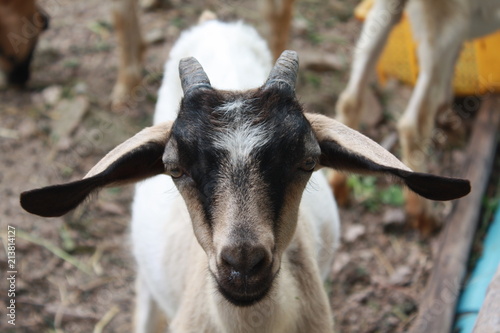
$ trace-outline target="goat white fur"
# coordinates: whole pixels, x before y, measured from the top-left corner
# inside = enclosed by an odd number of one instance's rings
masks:
[[[239,309],[226,305],[217,295],[216,289],[206,271],[207,263],[206,255],[195,238],[185,202],[177,191],[170,177],[160,175],[137,184],[132,211],[132,237],[133,249],[138,265],[136,324],[138,332],[148,331],[157,303],[170,319],[175,318],[182,302],[196,302],[196,313],[182,314],[192,316],[189,331],[184,325],[182,331],[203,332],[202,325],[209,327],[218,327],[217,332],[294,332],[295,322],[301,316],[294,304],[296,286],[292,274],[284,263],[276,282],[279,286],[276,297],[273,301]],[[182,93],[178,70],[179,61],[184,57],[193,56],[201,63],[213,86],[220,89],[243,90],[260,86],[265,82],[271,68],[271,56],[265,42],[252,27],[241,23],[222,23],[218,21],[208,21],[182,34],[171,51],[170,58],[165,66],[165,75],[160,90],[154,118],[156,124],[176,118]],[[325,280],[331,267],[334,251],[339,242],[339,219],[336,204],[323,173],[315,172],[304,194],[301,204],[301,223],[295,236],[304,239],[310,247],[320,270],[321,280]]]

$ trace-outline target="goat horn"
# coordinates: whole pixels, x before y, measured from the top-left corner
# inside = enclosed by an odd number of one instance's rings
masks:
[[[299,66],[299,62],[297,52],[288,50],[285,50],[280,56],[277,61],[270,73],[268,78],[265,84],[265,87],[278,86],[282,84],[286,84],[295,91],[295,85]]]
[[[211,88],[211,85],[207,75],[198,61],[193,57],[188,57],[180,60],[179,67],[179,71],[181,82],[182,88],[185,96],[190,89],[203,87]]]

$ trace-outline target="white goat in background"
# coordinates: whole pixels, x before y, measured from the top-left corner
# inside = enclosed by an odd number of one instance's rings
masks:
[[[445,1],[423,0],[411,0],[406,7],[415,36],[419,43],[418,50],[419,73],[415,88],[405,112],[398,124],[399,135],[401,143],[403,162],[414,170],[424,173],[427,169],[428,151],[434,126],[436,113],[441,109],[449,107],[452,97],[452,82],[455,64],[464,41],[490,33],[500,28],[500,2],[495,0],[455,0]],[[357,129],[370,76],[392,28],[400,20],[407,0],[375,0],[374,6],[368,15],[355,50],[351,74],[346,88],[340,96],[336,107],[337,119],[352,128]],[[406,210],[412,226],[427,234],[436,227],[430,203],[410,192],[406,192]],[[338,201],[344,201],[347,194],[345,185],[346,175],[336,174],[332,182]]]
[[[137,185],[132,217],[132,244],[138,267],[135,326],[136,332],[149,332],[159,327],[162,316],[166,316],[170,332],[332,332],[333,324],[328,298],[322,285],[331,268],[334,250],[339,240],[339,220],[335,202],[325,177],[318,169],[328,167],[355,172],[393,175],[417,192],[431,199],[448,200],[467,194],[471,188],[467,181],[415,173],[373,141],[332,119],[316,114],[305,113],[294,94],[299,61],[295,52],[285,51],[271,70],[271,57],[265,43],[252,28],[241,23],[223,23],[210,20],[183,34],[172,50],[161,89],[153,126],[143,130],[111,151],[82,180],[25,192],[21,196],[21,204],[27,211],[43,216],[59,216],[74,208],[92,192],[103,187],[149,179]]]

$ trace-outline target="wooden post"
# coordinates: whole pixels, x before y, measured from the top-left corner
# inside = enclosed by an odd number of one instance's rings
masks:
[[[500,121],[500,98],[494,96],[485,98],[477,116],[467,150],[467,157],[464,167],[463,177],[470,180],[472,188],[471,193],[458,201],[439,238],[440,249],[434,263],[419,310],[418,315],[411,328],[411,333],[425,333],[434,332],[445,333],[450,332],[453,322],[457,300],[466,273],[467,261],[479,218],[482,198],[488,182],[497,143],[497,132]]]
[[[496,333],[500,332],[500,265],[499,265],[495,275],[489,285],[486,297],[481,308],[477,319],[474,328],[473,333]]]

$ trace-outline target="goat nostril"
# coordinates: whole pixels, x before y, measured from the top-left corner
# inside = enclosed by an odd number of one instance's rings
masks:
[[[228,266],[232,267],[237,266],[239,261],[238,260],[235,255],[234,251],[229,250],[231,249],[224,248],[221,253],[221,256],[222,262]]]
[[[249,260],[248,265],[248,271],[251,272],[251,271],[255,272],[257,271],[264,266],[264,264],[266,261],[266,252],[264,248],[260,247],[254,249],[248,259]]]
[[[235,271],[244,274],[250,274],[255,273],[259,270],[264,266],[266,262],[267,254],[266,250],[262,247],[258,246],[235,246],[233,247],[225,247],[221,252],[221,257],[222,263],[228,266]]]

